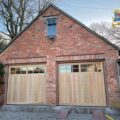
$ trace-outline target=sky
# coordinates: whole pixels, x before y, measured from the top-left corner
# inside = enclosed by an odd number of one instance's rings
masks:
[[[62,0],[56,5],[66,12],[71,15],[78,20],[84,24],[88,26],[92,23],[95,22],[107,21],[112,23],[112,21],[113,13],[114,9],[120,9],[120,0]]]
[[[116,9],[120,8],[120,0],[58,0],[58,2],[56,4],[58,7],[66,12],[71,15],[78,20],[84,24],[88,26],[92,23],[95,22],[107,21],[112,23],[112,18],[114,9]],[[4,28],[0,20],[0,32]]]

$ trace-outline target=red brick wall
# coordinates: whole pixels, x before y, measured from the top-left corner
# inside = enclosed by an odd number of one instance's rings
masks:
[[[47,66],[47,100],[48,104],[56,104],[56,92],[57,70],[57,62],[59,61],[63,62],[68,61],[68,62],[73,61],[86,61],[101,60],[105,59],[104,65],[105,73],[106,92],[107,96],[107,101],[109,105],[112,100],[119,98],[118,83],[117,75],[116,60],[117,60],[119,55],[117,50],[111,46],[109,45],[101,39],[97,37],[71,19],[67,17],[52,7],[51,6],[48,10],[43,13],[41,17],[40,17],[24,32],[0,55],[0,60],[6,64],[33,63],[35,63],[46,62]],[[50,40],[46,37],[46,31],[45,18],[46,16],[50,16],[53,15],[57,17],[57,35],[55,40],[54,41]]]

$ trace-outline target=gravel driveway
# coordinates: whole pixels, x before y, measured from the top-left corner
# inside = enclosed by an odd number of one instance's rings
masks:
[[[0,107],[0,120],[93,120],[92,114],[88,111],[87,114],[84,114],[85,110],[83,113],[78,110],[80,109],[75,109],[77,108],[71,110],[67,115],[66,119],[59,119],[60,112],[61,108],[62,110],[64,109],[60,107],[60,108],[54,107],[42,107],[36,106],[38,107],[30,106],[31,107],[27,106],[6,106],[4,107]],[[120,120],[120,116],[113,116],[115,120]],[[66,108],[69,109],[71,108]]]
[[[0,112],[0,120],[58,120],[58,115],[55,113],[40,113],[36,112],[38,113],[30,112]],[[91,115],[87,115],[83,114],[79,115],[81,114],[69,114],[69,115],[66,120],[92,120],[92,119]]]

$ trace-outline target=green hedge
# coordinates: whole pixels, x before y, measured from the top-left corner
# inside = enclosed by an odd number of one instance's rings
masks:
[[[5,72],[4,69],[4,64],[0,63],[0,84],[4,84],[4,80],[3,80]]]

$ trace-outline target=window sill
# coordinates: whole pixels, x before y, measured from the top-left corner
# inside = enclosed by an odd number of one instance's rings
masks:
[[[51,40],[52,40],[56,39],[56,35],[48,35],[47,38]]]

